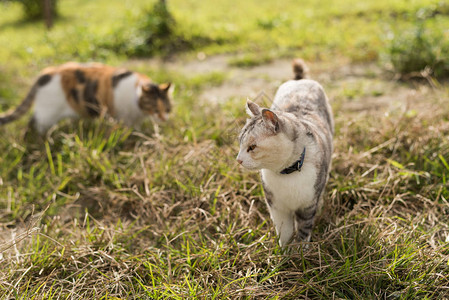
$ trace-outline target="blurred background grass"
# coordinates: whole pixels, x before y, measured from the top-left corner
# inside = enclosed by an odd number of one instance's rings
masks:
[[[401,1],[325,1],[285,1],[277,3],[267,0],[200,2],[191,0],[183,1],[171,0],[167,2],[168,12],[160,7],[159,2],[139,1],[83,1],[65,0],[58,5],[58,17],[52,30],[47,31],[43,22],[24,18],[22,6],[17,2],[4,2],[0,13],[1,43],[9,46],[0,48],[0,59],[18,68],[25,63],[38,68],[68,60],[98,60],[112,63],[123,60],[130,56],[167,55],[184,50],[202,51],[208,54],[238,52],[266,62],[267,57],[277,58],[283,56],[291,57],[299,54],[307,60],[334,60],[345,56],[353,61],[376,61],[382,53],[392,56],[397,71],[410,71],[401,68],[398,56],[408,57],[407,50],[415,49],[419,39],[425,41],[423,46],[436,57],[430,58],[417,54],[422,59],[432,59],[447,64],[445,55],[448,42],[448,4],[444,1],[427,0]],[[163,38],[165,29],[168,39]],[[414,33],[404,35],[404,31]],[[418,64],[417,68],[422,68],[422,64]],[[420,35],[423,29],[426,33]]]

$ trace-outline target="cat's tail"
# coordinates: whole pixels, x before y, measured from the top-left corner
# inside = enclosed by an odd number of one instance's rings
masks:
[[[30,108],[32,105],[38,89],[38,83],[35,83],[25,98],[20,105],[13,109],[0,115],[0,126],[9,123],[18,119],[24,115]]]
[[[306,78],[308,75],[308,71],[309,71],[307,66],[303,60],[299,58],[293,60],[292,64],[294,76],[294,80],[298,80]]]

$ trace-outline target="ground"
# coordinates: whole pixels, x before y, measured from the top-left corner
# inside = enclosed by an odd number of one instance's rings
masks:
[[[243,121],[242,114],[219,125],[222,136],[214,140],[197,137],[186,143],[171,140],[170,136],[126,132],[120,133],[118,150],[100,148],[101,155],[119,156],[117,162],[124,160],[122,168],[135,170],[125,175],[128,181],[115,188],[105,188],[108,171],[103,169],[102,180],[98,174],[70,189],[55,185],[66,185],[84,169],[79,165],[64,181],[51,184],[56,190],[51,199],[38,208],[31,206],[18,214],[23,220],[6,223],[1,233],[5,240],[22,241],[15,244],[3,243],[3,259],[24,266],[7,275],[11,281],[4,286],[9,297],[41,286],[46,294],[57,298],[72,289],[74,297],[109,295],[149,295],[153,297],[233,298],[284,297],[324,297],[333,291],[343,297],[380,297],[411,294],[446,295],[449,227],[443,216],[448,213],[449,206],[442,195],[436,202],[431,194],[442,190],[445,185],[433,179],[434,174],[419,171],[415,163],[400,163],[397,152],[421,152],[433,137],[422,138],[413,128],[439,139],[446,139],[449,128],[447,121],[433,123],[433,118],[447,101],[447,89],[433,87],[427,82],[404,83],[381,71],[376,64],[324,64],[309,62],[310,76],[323,84],[331,100],[337,125],[333,168],[325,199],[325,204],[308,249],[295,248],[291,253],[278,249],[273,227],[263,201],[258,175],[240,169],[234,160],[238,147],[235,140]],[[228,65],[229,56],[213,56],[200,60],[192,58],[168,63],[168,69],[193,76],[197,73],[204,77],[217,72],[226,73],[223,80],[201,90],[195,101],[200,108],[210,107],[214,111],[232,102],[236,111],[244,110],[245,97],[255,98],[261,103],[269,104],[277,85],[291,77],[290,59],[277,60],[265,65],[242,69]],[[81,142],[71,133],[53,134],[48,145],[67,156],[61,141],[88,159],[99,158],[85,137],[80,136]],[[45,217],[53,202],[62,197],[67,204]],[[408,184],[420,186],[418,180],[433,182],[432,187],[409,191]],[[130,67],[143,63],[159,65],[157,60],[128,62]],[[94,128],[106,134],[117,125]],[[6,214],[11,213],[13,203],[7,203]],[[170,170],[161,169],[160,163],[168,165]],[[430,157],[425,160],[439,161],[438,157]],[[96,162],[92,161],[89,168],[95,169]],[[153,170],[163,173],[159,179]]]
[[[1,5],[8,9],[0,10],[0,42],[9,46],[0,48],[0,106],[2,111],[18,104],[40,69],[69,60],[95,60],[144,72],[157,82],[174,81],[173,111],[169,121],[156,127],[149,121],[139,131],[127,128],[113,120],[64,120],[42,137],[36,136],[27,126],[29,115],[0,129],[0,299],[316,299],[445,299],[449,297],[449,185],[449,91],[446,80],[427,76],[412,79],[402,77],[383,56],[389,51],[383,35],[416,23],[416,17],[429,11],[429,21],[446,28],[445,3],[432,1],[379,0],[375,2],[343,1],[285,1],[282,5],[260,0],[211,2],[167,1],[185,32],[209,37],[212,42],[168,57],[158,54],[153,58],[129,56],[117,44],[134,36],[144,1],[90,1],[68,0],[61,3],[62,16],[50,33],[36,23],[18,22],[19,8],[10,2]],[[277,86],[292,77],[291,59],[303,56],[310,69],[310,77],[323,85],[331,101],[336,125],[332,168],[324,199],[324,207],[316,223],[310,243],[296,245],[287,250],[280,249],[266,206],[258,173],[243,170],[235,160],[238,150],[237,136],[246,119],[244,106],[247,98],[269,107]]]

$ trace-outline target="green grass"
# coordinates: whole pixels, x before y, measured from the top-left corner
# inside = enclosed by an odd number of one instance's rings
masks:
[[[391,36],[392,40],[388,49],[388,54],[395,71],[405,77],[427,77],[430,75],[439,78],[449,77],[449,56],[447,55],[449,48],[449,35],[443,29],[449,25],[449,19],[444,16],[433,16],[429,11],[425,16],[418,20],[416,24],[410,28],[400,30],[396,32]]]
[[[0,264],[0,299],[7,299],[306,299],[443,299],[449,297],[449,139],[449,90],[442,84],[398,83],[379,71],[371,64],[351,72],[337,67],[345,62],[376,62],[379,55],[387,51],[385,37],[391,28],[406,28],[413,25],[417,11],[436,1],[303,1],[285,1],[281,4],[274,1],[167,1],[184,35],[207,37],[212,43],[201,45],[178,59],[179,65],[201,51],[208,56],[228,52],[227,63],[235,68],[242,67],[247,71],[256,65],[276,61],[280,57],[301,56],[308,59],[313,75],[319,77],[332,100],[336,123],[333,165],[322,214],[318,220],[308,249],[297,246],[286,252],[278,247],[273,226],[266,207],[258,174],[243,171],[235,161],[238,132],[245,122],[244,101],[248,95],[229,99],[224,103],[205,103],[199,100],[202,93],[235,79],[232,70],[198,73],[160,67],[145,60],[129,59],[114,47],[132,38],[147,3],[143,1],[68,1],[60,1],[61,17],[51,32],[46,32],[43,24],[20,22],[20,6],[1,4],[0,25],[0,50],[0,107],[2,111],[19,102],[41,67],[67,60],[98,60],[112,64],[133,66],[159,82],[171,80],[176,84],[173,116],[157,131],[149,122],[139,131],[133,131],[111,120],[63,121],[43,139],[27,132],[26,118],[0,128]],[[448,18],[441,12],[437,18]]]
[[[232,59],[228,62],[230,66],[240,67],[242,68],[255,66],[270,63],[274,60],[273,56],[267,55],[269,54],[262,55],[259,53],[255,53],[257,54],[249,54],[239,57],[234,58]]]
[[[183,1],[173,0],[168,2],[169,8],[175,18],[181,35],[191,41],[201,37],[208,41],[202,50],[208,54],[227,52],[241,52],[246,55],[259,53],[261,57],[273,57],[273,50],[279,55],[295,56],[299,55],[308,59],[318,59],[332,61],[337,56],[348,57],[355,61],[371,61],[376,59],[384,46],[384,37],[392,27],[398,28],[413,24],[416,20],[414,16],[424,7],[433,7],[444,16],[443,6],[438,10],[438,1],[426,0],[406,1],[376,1],[360,2],[339,0],[335,1],[325,0],[299,3],[293,0],[276,3],[270,0],[254,1],[228,1],[199,3],[195,1]],[[21,19],[21,6],[13,3],[2,4],[2,32],[0,42],[9,46],[0,48],[0,58],[19,68],[24,63],[33,65],[27,71],[29,76],[46,65],[72,59],[83,60],[100,60],[113,63],[124,59],[123,54],[132,47],[141,45],[144,38],[139,32],[139,27],[144,26],[147,11],[154,2],[148,3],[144,1],[106,1],[102,0],[94,2],[70,0],[60,4],[61,17],[56,21],[55,26],[50,32],[46,31],[44,24],[37,22],[26,22]]]

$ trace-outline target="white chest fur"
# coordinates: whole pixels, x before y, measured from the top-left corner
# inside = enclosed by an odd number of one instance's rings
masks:
[[[114,90],[114,105],[117,118],[121,120],[126,124],[131,126],[134,125],[138,125],[144,117],[143,113],[140,109],[138,105],[138,98],[141,92],[140,87],[136,85],[138,78],[134,73],[133,75],[128,77],[121,80]]]
[[[273,203],[272,205],[278,209],[283,210],[295,211],[300,208],[308,207],[314,203],[315,190],[314,185],[317,178],[317,171],[313,164],[304,164],[300,172],[294,172],[290,174],[284,174],[276,173],[270,170],[266,169],[261,170],[262,179],[270,191],[273,195]]]

